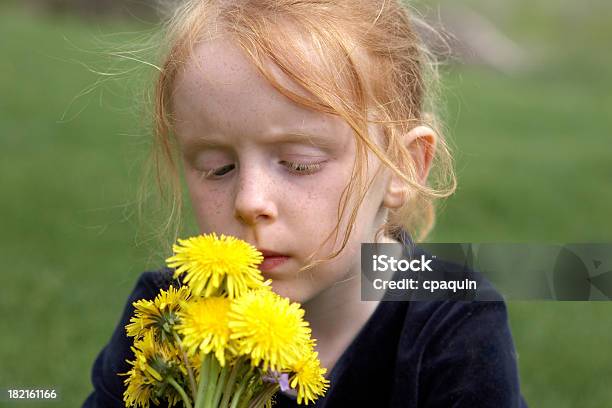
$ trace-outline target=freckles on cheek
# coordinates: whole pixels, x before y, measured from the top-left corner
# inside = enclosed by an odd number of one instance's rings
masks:
[[[311,204],[314,204],[326,199],[326,195],[328,192],[316,185],[305,187],[303,186],[299,187],[291,186],[284,189],[280,195],[281,200],[286,203],[291,203],[293,206],[301,208],[309,208]]]
[[[209,191],[205,193],[201,192],[196,192],[196,194],[192,194],[193,198],[193,207],[200,224],[203,225],[210,225],[218,223],[220,219],[222,219],[227,208],[228,203],[221,194],[217,194],[213,191]]]
[[[323,187],[319,186],[301,192],[298,197],[292,199],[297,209],[305,213],[309,213],[314,215],[318,214],[325,217],[336,214],[342,189],[338,189],[333,187],[327,186]]]

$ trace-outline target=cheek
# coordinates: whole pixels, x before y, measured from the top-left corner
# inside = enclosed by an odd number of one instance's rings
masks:
[[[226,193],[219,189],[209,189],[205,190],[200,187],[198,181],[188,181],[188,187],[190,195],[193,212],[199,226],[202,231],[209,231],[216,230],[225,223],[230,209],[228,205],[228,198]]]
[[[292,187],[287,190],[286,198],[281,205],[287,212],[295,216],[302,214],[302,219],[304,223],[314,230],[320,230],[322,226],[336,222],[337,218],[339,202],[344,186],[337,185],[323,182],[312,185],[306,188],[298,188]]]
[[[335,234],[332,234],[337,226],[339,214],[339,202],[344,186],[334,186],[326,185],[318,188],[304,195],[303,199],[295,202],[295,208],[299,208],[300,212],[293,215],[297,227],[301,228],[300,241],[309,251],[318,250],[316,256],[319,257],[325,257],[341,247],[345,231],[344,227],[345,223],[340,223],[338,239],[334,245],[334,240]],[[345,210],[344,219],[349,218],[351,209],[349,207]],[[320,271],[316,273],[328,274]]]

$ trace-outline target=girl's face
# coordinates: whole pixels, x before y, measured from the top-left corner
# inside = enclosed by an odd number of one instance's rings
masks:
[[[306,302],[338,282],[360,272],[360,243],[374,241],[375,230],[385,221],[386,209],[382,204],[389,180],[386,171],[381,171],[376,177],[362,204],[347,246],[339,256],[299,275],[295,273],[307,263],[307,257],[323,243],[337,223],[341,195],[350,180],[356,154],[356,146],[352,130],[346,123],[337,117],[307,109],[296,104],[274,89],[247,59],[239,48],[227,39],[219,39],[199,44],[177,78],[173,101],[177,137],[182,153],[185,175],[197,221],[202,233],[214,232],[238,237],[265,251],[281,254],[284,258],[267,257],[261,269],[265,277],[273,279],[273,288],[278,293],[300,302]],[[333,236],[314,257],[319,259],[339,249],[348,223],[346,214],[340,226],[338,241],[334,244]],[[307,95],[305,91],[272,67],[279,82],[295,92]],[[370,153],[368,171],[368,182],[380,164]]]

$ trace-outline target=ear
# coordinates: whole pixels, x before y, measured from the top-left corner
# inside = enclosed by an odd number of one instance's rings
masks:
[[[415,164],[419,183],[425,183],[430,170],[435,151],[437,140],[437,135],[434,130],[427,126],[418,126],[403,136],[403,142],[410,155]],[[409,186],[399,177],[394,173],[390,173],[386,191],[383,200],[383,205],[388,208],[398,208],[404,205],[409,195]]]

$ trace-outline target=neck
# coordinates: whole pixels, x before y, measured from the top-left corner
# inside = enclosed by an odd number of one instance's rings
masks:
[[[355,269],[342,280],[336,283],[302,305],[305,311],[305,318],[309,323],[312,330],[312,337],[317,339],[317,350],[323,366],[328,369],[328,374],[330,373],[337,360],[350,344],[378,306],[379,301],[361,301],[361,288],[360,261]],[[397,241],[385,237],[381,242],[390,243],[397,243]]]
[[[325,342],[338,338],[340,334],[352,330],[356,325],[360,326],[367,320],[379,302],[367,302],[361,301],[361,295],[360,276],[355,274],[340,282],[328,288],[304,304],[305,316],[313,331],[313,336],[321,342]]]
[[[361,301],[360,279],[359,275],[352,275],[351,278],[337,283],[303,305],[305,312],[305,318],[309,323],[312,330],[312,337],[317,340],[316,350],[318,351],[322,367],[326,368],[329,376],[337,361],[375,310],[379,302],[369,302]]]

